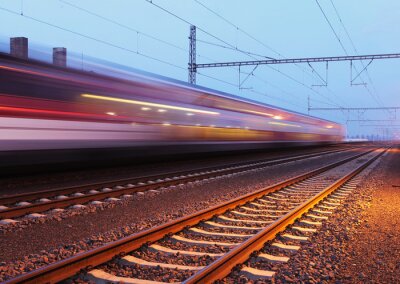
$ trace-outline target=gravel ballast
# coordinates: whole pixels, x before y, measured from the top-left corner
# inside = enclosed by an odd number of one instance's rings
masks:
[[[318,227],[316,233],[309,235],[309,241],[300,245],[300,249],[295,253],[283,253],[290,258],[288,263],[264,265],[264,268],[277,272],[271,280],[251,280],[235,271],[221,283],[391,283],[400,283],[400,236],[399,232],[400,224],[400,187],[396,187],[400,182],[400,150],[397,148],[390,151],[388,155],[382,157],[372,171],[363,174],[362,181],[357,187],[329,217],[327,221],[322,221],[322,226]],[[278,250],[274,251],[266,251],[278,255]]]
[[[14,276],[82,251],[95,247],[133,233],[171,220],[261,188],[282,180],[330,163],[333,158],[321,157],[299,162],[294,162],[244,174],[230,177],[227,184],[227,178],[222,178],[200,183],[176,187],[163,193],[147,194],[127,200],[123,200],[110,208],[99,210],[94,214],[78,214],[73,218],[48,221],[14,231],[5,232],[1,236],[0,249],[2,253],[0,267],[1,275]],[[349,156],[344,154],[334,154],[330,156],[343,158]],[[192,202],[197,199],[197,204]],[[159,203],[161,197],[163,202]]]

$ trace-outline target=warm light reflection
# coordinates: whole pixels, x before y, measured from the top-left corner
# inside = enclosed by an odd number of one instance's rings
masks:
[[[239,111],[243,111],[255,114],[267,116],[273,117],[274,115],[269,113],[261,112],[250,110],[244,109],[246,110],[241,110]]]
[[[114,112],[106,112],[106,114],[111,116],[115,116],[117,114]]]
[[[172,124],[168,122],[165,122],[161,125],[166,126],[170,126]]]
[[[219,115],[219,113],[218,112],[202,110],[198,109],[189,108],[170,105],[161,104],[148,102],[141,101],[128,99],[124,99],[111,97],[101,96],[89,94],[83,94],[80,96],[87,98],[103,100],[110,101],[125,103],[131,104],[148,106],[153,107],[158,107],[162,108],[193,112],[198,113],[214,115]]]
[[[276,115],[272,117],[275,118],[273,119],[279,120],[283,119],[282,116],[278,115]]]
[[[332,125],[328,125],[327,124],[326,128],[330,129],[334,127]]]
[[[141,107],[141,110],[146,111],[148,111],[152,109],[148,107],[147,107]]]
[[[156,110],[161,113],[167,112],[167,110],[161,109]]]
[[[285,126],[294,127],[301,128],[301,126],[292,124],[277,122],[268,122],[268,124],[274,125]]]

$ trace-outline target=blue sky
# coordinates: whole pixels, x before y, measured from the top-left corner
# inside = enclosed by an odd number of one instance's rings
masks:
[[[0,0],[0,33],[2,40],[1,49],[6,51],[9,36],[27,36],[32,44],[42,45],[41,49],[49,52],[52,46],[65,46],[69,51],[85,58],[90,56],[186,81],[187,75],[189,25],[144,0],[118,0],[112,1],[84,0]],[[265,56],[289,58],[346,55],[326,21],[315,0],[289,1],[252,0],[248,1],[230,0],[152,0],[159,5],[208,32],[197,31],[197,62],[252,60],[248,55],[225,48],[217,47],[203,42],[210,42],[221,45],[228,43],[237,48]],[[400,59],[373,61],[368,70],[372,83],[364,72],[361,76],[362,80],[368,83],[366,88],[362,86],[350,86],[350,67],[348,62],[329,63],[328,87],[311,87],[321,82],[308,65],[276,65],[274,70],[267,66],[259,66],[243,85],[244,89],[238,90],[238,68],[210,69],[199,70],[203,75],[197,77],[198,84],[297,111],[307,113],[307,100],[310,96],[312,107],[327,107],[336,106],[353,107],[400,106],[399,95]],[[354,55],[354,50],[334,10],[333,2],[359,54],[400,53],[400,1],[392,0],[375,1],[369,0],[318,0],[348,53]],[[337,112],[314,111],[310,114],[344,123],[348,119],[357,119],[357,113],[348,115]],[[382,133],[381,128],[360,126],[357,122],[348,122],[350,134]],[[368,111],[361,115],[366,119],[390,119],[395,113]],[[49,23],[108,43],[106,44],[53,27]],[[314,69],[325,78],[325,64],[313,64]],[[115,21],[116,25],[70,5],[70,4]],[[254,67],[243,67],[241,77],[242,81]],[[203,4],[228,20],[231,25],[199,4]],[[138,54],[143,54],[173,64],[169,65]],[[170,43],[175,47],[153,40],[151,36]],[[356,68],[361,71],[362,65],[357,61]],[[16,11],[15,15],[1,8]],[[242,31],[246,32],[257,40],[252,39]],[[224,44],[209,34],[223,40]]]

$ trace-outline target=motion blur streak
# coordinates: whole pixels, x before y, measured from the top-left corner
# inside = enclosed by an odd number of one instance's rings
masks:
[[[58,111],[53,111],[37,109],[22,108],[8,107],[4,106],[0,106],[0,114],[1,112],[1,111],[18,113],[19,112],[24,113],[41,114],[56,115],[75,116],[82,116],[93,117],[93,114],[83,113],[72,112]],[[101,117],[106,117],[104,116],[98,116]]]
[[[338,143],[343,140],[344,128],[336,123],[237,97],[233,95],[128,68],[96,64],[87,71],[56,66],[38,61],[21,59],[0,53],[0,154],[21,150],[73,149],[79,151],[79,156],[88,157],[81,153],[94,149],[113,151],[124,148],[124,156],[168,154],[235,150],[323,143]]]
[[[300,127],[302,126],[291,124],[286,123],[274,122],[268,122],[268,124],[273,125],[289,126],[290,127]]]
[[[170,109],[186,111],[190,111],[204,114],[219,115],[219,113],[217,112],[208,111],[190,108],[180,107],[169,105],[153,103],[141,101],[133,100],[123,99],[112,97],[108,97],[89,94],[82,94],[82,97],[110,101],[119,102],[131,104],[142,105],[147,106],[160,107]],[[165,112],[163,111],[157,110],[160,112]]]

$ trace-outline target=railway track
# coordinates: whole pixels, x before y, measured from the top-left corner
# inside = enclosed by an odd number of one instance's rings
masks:
[[[101,200],[105,200],[112,201],[116,198],[127,197],[134,193],[155,190],[165,187],[230,175],[248,171],[300,160],[308,159],[319,156],[354,150],[355,148],[349,148],[327,151],[269,160],[264,160],[221,166],[203,168],[195,170],[175,172],[159,175],[148,176],[135,178],[122,179],[99,183],[95,183],[72,187],[70,187],[2,197],[0,199],[0,220],[2,219],[6,222],[13,222],[12,218],[16,218],[30,214],[34,217],[43,212],[54,209],[59,210],[72,206],[81,207],[88,203],[97,203]]]
[[[162,282],[209,283],[227,276],[235,266],[244,262],[256,251],[264,247],[266,242],[274,239],[290,225],[290,232],[278,236],[291,242],[306,241],[306,235],[325,218],[325,214],[340,204],[340,200],[346,197],[354,187],[352,179],[381,155],[384,150],[370,150],[320,168],[219,205],[142,232],[133,235],[55,263],[12,279],[5,283],[54,283],[68,278],[80,273],[79,277],[94,280],[98,283],[120,282],[129,283],[142,283],[143,279],[147,281]],[[238,272],[250,274],[260,278],[267,278],[273,275],[273,271],[244,267]],[[265,253],[256,255],[266,261],[286,261],[287,257]],[[282,250],[296,250],[296,245],[275,242],[267,244]]]

